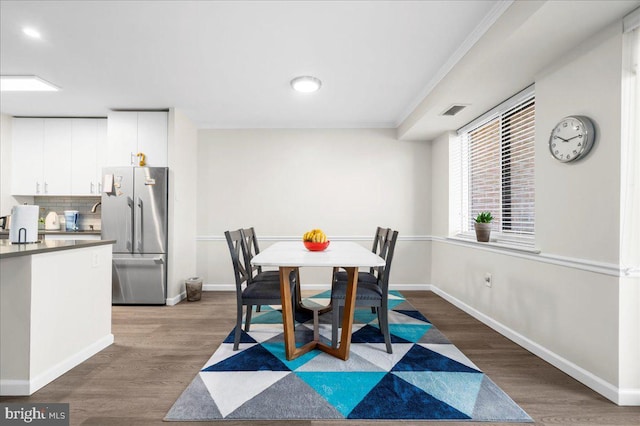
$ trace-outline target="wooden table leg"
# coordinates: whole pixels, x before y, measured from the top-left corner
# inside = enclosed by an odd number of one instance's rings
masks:
[[[295,339],[295,318],[291,299],[292,297],[290,287],[289,277],[292,271],[298,269],[294,267],[280,267],[280,288],[282,308],[284,335],[285,353],[287,360],[292,360],[316,348],[317,344],[315,340],[306,344],[299,348],[296,348]]]
[[[358,277],[358,267],[345,267],[348,278],[342,324],[342,333],[339,346],[336,348],[323,344],[316,340],[309,342],[300,348],[296,348],[295,341],[295,320],[291,297],[289,278],[290,273],[298,268],[293,267],[280,267],[280,284],[284,333],[285,353],[287,360],[292,360],[316,348],[343,360],[347,360],[349,356],[356,297]]]
[[[318,343],[317,347],[324,352],[344,360],[349,359],[352,328],[354,317],[355,306],[358,277],[358,267],[345,267],[348,278],[342,324],[342,332],[340,342],[338,348],[333,348],[322,343]],[[334,314],[338,314],[336,311]]]

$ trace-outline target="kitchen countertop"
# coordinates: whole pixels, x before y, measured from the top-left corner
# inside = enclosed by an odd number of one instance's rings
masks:
[[[77,231],[55,230],[47,230],[39,229],[37,234],[50,235],[67,235],[74,234],[97,235],[101,235],[101,230],[81,230]],[[0,234],[8,234],[10,230],[0,230]]]
[[[49,252],[82,248],[101,245],[113,244],[116,240],[45,240],[37,243],[23,244],[12,244],[7,240],[0,240],[0,259],[20,256],[31,255]]]

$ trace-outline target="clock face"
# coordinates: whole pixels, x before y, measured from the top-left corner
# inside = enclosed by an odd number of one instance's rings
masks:
[[[549,141],[549,148],[552,155],[558,160],[562,162],[571,162],[583,157],[587,154],[593,145],[595,137],[595,132],[593,124],[589,118],[581,116],[571,116],[563,119],[556,125],[551,134]]]

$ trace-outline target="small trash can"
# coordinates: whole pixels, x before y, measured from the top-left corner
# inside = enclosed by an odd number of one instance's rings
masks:
[[[192,277],[185,280],[186,287],[187,301],[191,302],[193,301],[197,301],[201,299],[202,290],[202,286],[203,280],[199,277]]]

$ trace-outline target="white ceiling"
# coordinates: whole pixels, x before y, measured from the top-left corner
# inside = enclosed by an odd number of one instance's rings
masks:
[[[498,1],[185,1],[66,1],[1,1],[1,74],[6,75],[34,74],[61,87],[60,93],[2,93],[2,112],[12,115],[105,116],[110,108],[179,108],[200,127],[250,128],[327,127],[396,127],[420,100],[424,90],[465,41],[486,29],[485,18],[505,7]],[[321,91],[313,95],[295,93],[289,86],[290,79],[300,75],[314,75],[324,82]],[[42,40],[29,39],[21,33],[22,26],[35,26],[42,34]]]
[[[353,1],[0,1],[0,74],[5,75],[36,75],[63,88],[57,93],[1,93],[0,112],[16,116],[106,116],[110,109],[152,109],[177,107],[200,128],[323,128],[396,127],[402,139],[430,139],[447,130],[453,130],[534,81],[534,74],[558,54],[637,7],[638,1]],[[290,90],[289,81],[298,75],[314,75],[323,81],[322,89],[314,94],[300,94]],[[439,114],[454,102],[471,105],[456,117],[443,117]],[[31,40],[21,33],[24,26],[38,27],[43,39]],[[516,53],[517,60],[505,65],[504,58]],[[521,42],[529,47],[523,55]]]

